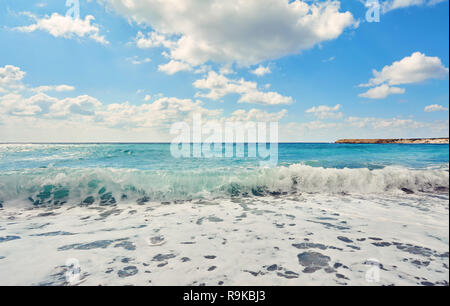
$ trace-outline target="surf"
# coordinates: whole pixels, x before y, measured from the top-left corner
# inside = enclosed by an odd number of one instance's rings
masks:
[[[448,169],[412,169],[396,166],[390,166],[380,169],[358,168],[354,169],[346,168],[341,169],[335,168],[314,167],[303,164],[294,164],[287,166],[281,166],[274,168],[238,168],[232,167],[213,169],[183,170],[175,171],[104,168],[56,168],[10,171],[0,174],[0,199],[6,206],[10,201],[19,200],[34,206],[73,204],[86,205],[98,204],[103,205],[111,205],[130,200],[140,203],[183,200],[292,195],[306,193],[333,194],[428,193],[448,192],[449,184],[449,176]]]

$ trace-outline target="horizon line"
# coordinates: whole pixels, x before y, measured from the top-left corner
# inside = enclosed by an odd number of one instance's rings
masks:
[[[172,142],[0,142],[0,144],[172,144]],[[314,141],[310,142],[304,141],[306,142],[276,142],[274,143],[282,144],[286,144],[307,143],[336,143],[333,141]],[[249,144],[249,142],[238,142],[239,143],[233,142],[221,142],[221,144]],[[204,144],[201,142],[186,142],[182,144]],[[258,142],[250,142],[252,144],[258,144]],[[272,142],[265,142],[265,144],[270,143]]]
[[[0,145],[5,145],[9,144],[13,145],[20,144],[41,144],[43,145],[48,144],[87,144],[85,145],[94,144],[172,144],[172,142],[117,142],[111,141],[113,142],[0,142]],[[296,142],[273,142],[280,144],[343,144],[341,143],[337,143],[338,140],[334,141],[308,141],[300,142],[302,141]],[[447,139],[450,137],[439,137],[437,138],[391,138],[394,139],[414,140],[419,139]],[[221,144],[260,144],[257,142],[221,142]],[[204,144],[201,142],[187,142],[181,144]],[[271,144],[271,142],[260,143],[263,144]],[[379,139],[386,140],[388,139],[377,138],[373,139]]]

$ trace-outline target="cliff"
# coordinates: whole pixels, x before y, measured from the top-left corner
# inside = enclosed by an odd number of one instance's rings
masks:
[[[336,143],[345,144],[449,144],[449,138],[416,138],[414,139],[343,139],[336,141]]]

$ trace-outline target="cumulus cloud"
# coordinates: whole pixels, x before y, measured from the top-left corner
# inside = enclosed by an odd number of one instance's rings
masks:
[[[100,30],[98,25],[91,23],[96,19],[91,15],[86,16],[85,19],[75,18],[68,16],[64,16],[54,13],[50,16],[46,16],[42,18],[39,18],[28,12],[27,15],[34,19],[35,23],[27,26],[16,27],[15,29],[22,32],[33,32],[39,30],[45,31],[55,37],[61,37],[69,39],[76,37],[82,38],[86,37],[105,45],[109,43],[104,36],[100,35]]]
[[[140,105],[132,105],[127,102],[110,104],[106,105],[95,98],[87,95],[83,95],[75,97],[58,98],[50,96],[42,92],[27,97],[20,93],[8,93],[0,96],[0,114],[12,117],[30,117],[41,120],[63,120],[67,122],[83,122],[99,126],[114,128],[128,128],[132,129],[147,128],[166,128],[174,122],[180,121],[184,121],[192,117],[194,113],[201,114],[207,119],[219,118],[223,110],[209,110],[203,107],[201,101],[195,101],[188,99],[183,99],[163,97],[152,103],[147,103]]]
[[[260,66],[250,72],[258,76],[263,76],[267,74],[271,73],[271,71],[269,67],[265,67],[261,65]]]
[[[96,99],[85,95],[72,98],[57,99],[57,98],[49,96],[44,93],[38,93],[29,97],[26,97],[21,94],[11,93],[0,97],[0,104],[4,113],[14,116],[38,116],[42,118],[66,118],[71,115],[75,115],[90,116],[94,115],[95,109],[101,106],[101,103]]]
[[[370,79],[368,84],[363,84],[360,86],[373,86],[385,83],[392,85],[398,85],[416,83],[422,82],[428,79],[444,79],[448,77],[449,73],[449,69],[444,66],[438,57],[431,57],[419,52],[415,52],[410,56],[406,57],[399,61],[394,62],[392,65],[384,67],[380,72],[373,70],[374,77]]]
[[[425,107],[424,111],[427,112],[431,112],[444,111],[448,111],[449,109],[441,105],[435,104],[434,105],[430,105]]]
[[[101,126],[114,127],[144,128],[149,127],[160,127],[175,121],[183,121],[194,113],[201,113],[207,118],[215,118],[222,114],[222,110],[209,110],[203,107],[201,101],[195,101],[188,99],[183,99],[160,97],[152,103],[146,103],[138,106],[129,104],[128,102],[105,105],[95,98],[87,95],[82,95],[74,97],[57,98],[45,93],[51,91],[57,91],[62,92],[74,90],[74,87],[68,85],[31,87],[25,86],[22,82],[26,73],[18,67],[8,65],[0,68],[0,83],[4,89],[0,93],[0,115],[12,117],[33,118],[44,120],[63,120],[69,122],[73,121],[94,123]],[[144,100],[149,101],[152,96],[146,95]]]
[[[395,87],[391,87],[386,84],[385,84],[369,89],[367,92],[359,94],[359,97],[367,98],[372,99],[383,99],[392,94],[404,94],[406,90],[403,88]]]
[[[24,77],[26,73],[22,71],[19,67],[17,67],[10,65],[5,65],[4,67],[0,67],[0,85],[8,85],[15,82],[21,81]]]
[[[203,102],[199,100],[185,99],[155,95],[155,102],[148,102],[153,98],[147,94],[144,98],[145,103],[138,105],[133,105],[128,102],[105,104],[93,97],[86,95],[59,98],[50,95],[46,92],[54,91],[65,92],[74,90],[74,87],[68,85],[29,87],[25,86],[22,82],[26,73],[18,67],[9,65],[0,68],[0,83],[5,89],[0,94],[0,117],[3,123],[12,122],[11,126],[16,125],[20,122],[27,122],[31,124],[38,122],[52,128],[50,122],[63,122],[68,126],[78,126],[86,125],[94,130],[99,128],[114,129],[141,130],[145,129],[156,130],[168,130],[173,123],[183,121],[190,122],[195,114],[201,114],[205,122],[246,121],[278,121],[287,114],[286,110],[272,113],[256,109],[247,110],[237,110],[227,117],[223,115],[223,109],[208,109],[203,106]],[[22,87],[21,91],[5,86],[13,83]]]
[[[351,13],[340,11],[340,1],[329,1],[310,3],[300,0],[291,1],[269,0],[224,0],[168,0],[164,1],[156,0],[139,1],[135,0],[103,0],[114,10],[128,19],[149,26],[154,30],[148,34],[138,33],[136,41],[138,47],[163,47],[168,49],[171,60],[187,63],[192,66],[197,66],[210,61],[221,63],[233,62],[246,66],[292,54],[296,54],[326,41],[338,38],[347,29],[358,25]]]
[[[447,0],[387,0],[382,4],[382,8],[383,12],[388,12],[397,9],[404,8],[412,6],[422,6],[424,5],[429,6],[433,6],[439,3],[446,1]]]
[[[71,91],[75,90],[75,88],[74,86],[66,85],[58,85],[50,86],[46,85],[48,86],[41,86],[34,88],[30,89],[33,91],[38,92],[45,92],[54,91],[58,92]]]
[[[241,95],[237,103],[252,103],[266,105],[270,105],[291,104],[294,100],[290,97],[284,96],[276,92],[264,92],[259,90],[256,82],[246,81],[242,78],[237,80],[230,79],[211,70],[204,79],[197,80],[193,83],[194,87],[203,90],[207,90],[210,92],[200,92],[195,95],[198,97],[203,97],[215,100],[221,99],[223,97],[230,94],[236,94]]]
[[[42,92],[55,91],[57,92],[72,91],[76,89],[72,86],[68,85],[47,85],[43,86],[33,87],[26,86],[23,82],[24,77],[26,76],[26,72],[23,71],[18,67],[11,65],[5,65],[4,67],[0,67],[0,93],[4,93],[19,92],[26,90],[33,92]]]
[[[305,111],[307,113],[313,114],[316,118],[321,119],[337,119],[342,118],[343,114],[340,112],[338,112],[342,106],[338,104],[333,107],[322,105],[313,107]]]
[[[58,92],[74,91],[75,87],[68,85],[59,85],[30,87],[22,83],[26,73],[19,68],[11,65],[0,67],[0,84],[5,89],[0,92],[0,112],[4,115],[19,117],[36,117],[48,119],[65,119],[74,116],[93,116],[96,110],[102,105],[100,101],[92,97],[85,95],[74,97],[68,97],[60,99],[51,96],[46,93],[51,91]]]
[[[441,59],[437,57],[431,57],[419,52],[415,52],[410,56],[406,57],[399,61],[397,61],[390,65],[384,67],[381,71],[373,70],[374,77],[365,84],[360,84],[360,87],[375,87],[358,96],[369,98],[376,99],[386,98],[389,94],[403,94],[405,90],[397,87],[393,87],[393,85],[400,85],[420,83],[430,79],[447,79],[449,74],[449,69],[443,65]]]
[[[144,49],[158,47],[162,46],[166,48],[170,48],[174,46],[175,43],[169,39],[164,35],[154,32],[150,32],[146,35],[145,35],[140,31],[139,31],[135,39],[136,44],[138,48]]]
[[[229,64],[222,65],[222,66],[219,71],[220,74],[225,75],[232,74],[236,73],[233,68],[232,64],[228,63]],[[210,68],[209,70],[211,70]]]
[[[7,90],[15,89],[19,89],[23,88],[23,84],[21,82],[23,78],[24,78],[26,73],[19,68],[11,65],[5,65],[4,67],[0,67],[0,92],[7,92]]]
[[[192,69],[192,67],[188,64],[180,61],[172,60],[169,63],[160,65],[158,66],[158,70],[166,73],[167,74],[172,75],[178,72],[183,71],[191,71]]]
[[[101,110],[97,111],[97,122],[111,127],[122,128],[168,128],[172,123],[180,121],[185,121],[193,116],[193,114],[201,114],[206,118],[214,118],[222,115],[222,110],[209,110],[203,107],[201,101],[193,101],[189,99],[181,99],[170,97],[163,97],[150,104],[136,105],[132,105],[127,102],[123,103],[109,104]]]

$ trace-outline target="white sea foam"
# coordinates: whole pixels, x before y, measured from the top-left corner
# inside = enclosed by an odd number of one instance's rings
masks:
[[[407,189],[412,192],[431,192],[449,190],[449,170],[414,170],[401,167],[388,167],[381,169],[370,170],[365,168],[353,169],[342,169],[313,167],[300,164],[295,164],[290,166],[267,169],[223,169],[176,171],[160,171],[102,168],[81,169],[59,168],[7,172],[0,175],[0,200],[5,202],[13,200],[30,198],[43,202],[54,200],[79,202],[89,196],[99,199],[103,194],[108,193],[117,200],[125,196],[129,199],[146,196],[155,201],[162,200],[251,196],[263,196],[268,194],[293,193],[321,193],[325,194],[348,193],[389,193],[402,192]]]
[[[448,196],[391,194],[339,195],[303,194],[283,197],[256,197],[252,198],[204,200],[168,205],[152,202],[141,205],[127,201],[113,207],[97,207],[93,209],[77,206],[42,209],[22,209],[15,207],[5,207],[0,213],[0,285],[221,285],[422,285],[427,284],[448,285],[449,277],[448,236]],[[73,261],[80,267],[79,282],[72,282],[66,277],[68,261]],[[378,262],[379,279],[374,284],[366,274],[375,267],[368,262]]]

